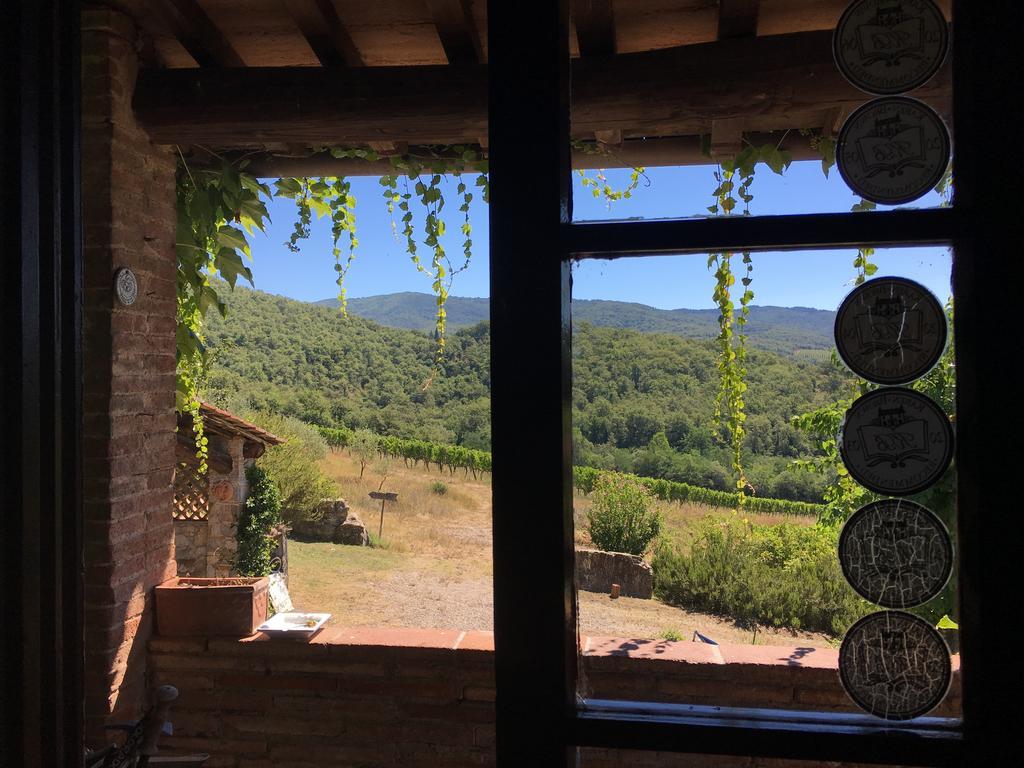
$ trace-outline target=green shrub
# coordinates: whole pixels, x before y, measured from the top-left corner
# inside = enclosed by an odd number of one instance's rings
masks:
[[[239,517],[237,528],[237,542],[236,567],[241,576],[262,576],[270,573],[272,554],[275,548],[275,543],[269,536],[272,529],[281,522],[281,503],[279,490],[266,471],[255,465],[246,469],[246,476],[249,486],[249,493]]]
[[[354,432],[348,442],[348,447],[352,455],[359,461],[360,467],[360,472],[359,477],[362,478],[366,467],[378,454],[379,450],[379,439],[377,435],[365,429],[359,429]]]
[[[657,548],[652,564],[655,578],[655,594],[664,601],[690,609],[722,613],[744,622],[841,634],[856,620],[872,610],[871,606],[855,594],[843,577],[836,554],[837,529],[823,526],[806,527],[789,524],[766,526],[708,516],[698,522],[688,550],[680,550],[665,541]]]
[[[684,638],[681,632],[674,628],[667,628],[658,634],[657,638],[669,641],[682,641]]]
[[[436,481],[431,484],[431,491],[435,494],[440,496],[444,496],[448,490],[448,485],[440,481]]]
[[[280,491],[282,516],[289,522],[298,519],[316,519],[318,506],[323,500],[336,496],[338,491],[334,482],[324,474],[319,465],[327,454],[327,443],[316,429],[294,418],[273,414],[258,413],[245,416],[255,423],[285,440],[285,444],[269,447],[257,464],[264,469]]]
[[[600,473],[595,480],[592,506],[588,513],[589,535],[595,546],[604,551],[623,552],[641,556],[661,530],[661,518],[657,511],[652,509],[653,497],[645,487],[631,476],[615,473]]]

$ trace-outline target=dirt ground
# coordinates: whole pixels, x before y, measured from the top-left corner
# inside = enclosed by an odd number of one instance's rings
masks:
[[[492,628],[490,486],[486,480],[475,480],[457,469],[455,476],[419,467],[406,468],[400,460],[368,467],[360,480],[358,465],[342,451],[327,458],[325,468],[338,482],[344,496],[374,535],[379,529],[380,505],[367,497],[369,491],[378,489],[385,474],[383,489],[399,493],[398,502],[385,508],[382,547],[370,548],[293,541],[289,543],[290,590],[296,609],[331,612],[334,626],[381,626],[432,627],[464,630]],[[691,639],[695,630],[722,643],[749,643],[754,641],[754,632],[728,618],[684,610],[653,599],[617,598],[579,591],[580,634],[652,639],[667,635]],[[833,644],[826,635],[758,628],[757,644],[798,644],[826,648]],[[709,509],[668,503],[663,508],[667,528],[679,535],[687,520],[707,515]],[[579,524],[588,502],[581,497],[576,504]],[[584,546],[588,543],[578,523],[576,541]],[[443,496],[431,488],[438,481],[446,484]],[[529,578],[524,578],[524,599],[529,599]]]

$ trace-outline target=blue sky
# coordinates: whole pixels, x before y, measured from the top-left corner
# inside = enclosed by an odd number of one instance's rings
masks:
[[[578,265],[574,273],[574,297],[638,302],[661,308],[710,308],[713,279],[706,266],[706,257],[692,255],[591,261]],[[311,238],[301,244],[301,253],[291,253],[284,245],[295,221],[294,203],[281,199],[270,205],[272,223],[266,236],[256,234],[252,247],[256,288],[306,301],[328,298],[336,294],[328,220],[313,221]],[[358,236],[361,243],[346,282],[349,298],[402,291],[430,292],[430,280],[416,271],[405,251],[404,238],[393,236],[377,178],[352,178],[352,190],[357,199]],[[835,309],[851,286],[853,250],[754,254],[754,303]],[[576,220],[631,218],[665,218],[705,215],[715,184],[712,166],[650,169],[632,199],[615,202],[609,211],[605,201],[595,200],[574,175]],[[759,165],[752,191],[751,211],[755,214],[805,213],[846,211],[857,201],[834,169],[825,180],[818,162],[793,163],[782,177]],[[923,282],[944,301],[949,293],[950,258],[945,248],[917,248],[877,252],[875,260],[881,274],[897,274]],[[488,293],[487,243],[487,207],[477,198],[472,211],[474,262],[455,279],[451,295],[483,297]],[[454,263],[461,254],[460,216],[453,179],[445,187],[447,206],[442,215],[448,226],[445,245]],[[606,172],[616,189],[627,184],[628,171]],[[921,207],[937,205],[939,197],[933,193],[915,203]]]

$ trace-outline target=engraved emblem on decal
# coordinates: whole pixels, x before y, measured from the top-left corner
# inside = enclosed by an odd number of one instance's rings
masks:
[[[949,164],[951,148],[949,133],[940,116],[922,102],[904,97],[888,97],[871,101],[853,112],[845,122],[837,139],[836,160],[841,176],[852,191],[863,198],[879,204],[896,205],[916,200],[936,187]]]
[[[949,41],[948,25],[941,11],[931,0],[855,0],[842,15],[833,35],[833,52],[836,64],[843,76],[854,86],[871,94],[886,95],[901,94],[921,86],[934,76],[946,57]]]
[[[862,396],[847,411],[840,434],[839,445],[841,457],[852,478],[873,492],[885,495],[904,496],[920,492],[938,481],[949,466],[953,452],[953,432],[948,418],[939,406],[926,396],[912,390],[895,387],[886,387]]]
[[[835,324],[835,340],[838,353],[847,366],[858,376],[874,383],[889,385],[909,383],[926,374],[939,360],[946,346],[947,326],[944,310],[938,300],[923,286],[903,278],[883,277],[866,282],[853,290],[838,308]]]

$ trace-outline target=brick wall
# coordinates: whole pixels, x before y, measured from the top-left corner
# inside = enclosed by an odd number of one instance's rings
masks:
[[[174,574],[173,530],[171,521],[172,477],[175,453],[174,373],[175,363],[175,164],[170,149],[154,147],[135,123],[130,107],[139,49],[134,26],[125,15],[101,7],[82,12],[84,272],[84,481],[86,712],[88,729],[95,738],[98,724],[115,712],[117,720],[137,715],[144,688],[146,659],[145,646],[151,627],[151,587]],[[138,298],[130,308],[119,304],[113,292],[114,272],[121,266],[131,267],[139,282]]]
[[[170,715],[175,735],[162,741],[163,749],[210,752],[209,768],[319,768],[324,765],[377,767],[477,766],[494,764],[494,727],[493,634],[424,629],[326,629],[310,643],[288,641],[154,638],[149,645],[153,684],[175,684],[181,694]],[[835,650],[757,646],[711,646],[700,643],[584,638],[584,673],[590,696],[777,708],[855,711],[839,684]],[[625,754],[612,750],[584,750],[583,768],[635,765],[650,768],[681,766],[728,768],[799,768],[809,763],[650,753]],[[959,693],[954,689],[938,714],[954,714],[959,708]]]

